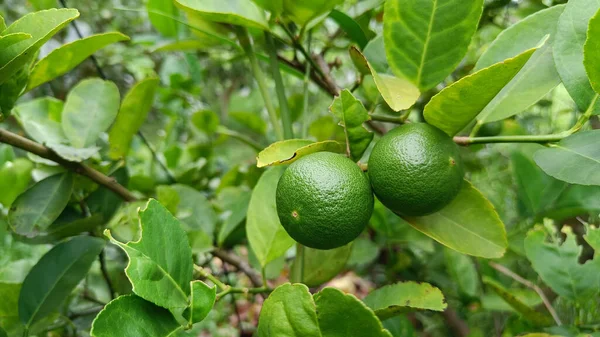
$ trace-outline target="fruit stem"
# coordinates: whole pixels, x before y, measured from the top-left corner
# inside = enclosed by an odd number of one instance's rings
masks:
[[[304,247],[302,244],[298,243],[297,242],[296,256],[296,260],[297,258],[300,263],[300,275],[299,282],[303,282],[304,280]]]
[[[285,88],[283,82],[279,67],[277,52],[271,33],[265,31],[266,47],[270,56],[271,73],[274,80],[277,95],[279,102],[279,107],[280,109],[284,135],[285,139],[293,139],[294,137],[291,116],[285,92]]]
[[[372,113],[368,116],[370,116],[371,120],[385,122],[399,124],[405,124],[407,119],[403,116],[392,116],[380,114]]]

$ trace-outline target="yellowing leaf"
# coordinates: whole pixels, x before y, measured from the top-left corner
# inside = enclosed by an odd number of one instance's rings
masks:
[[[344,152],[344,146],[340,142],[334,141],[330,141],[314,142],[309,140],[297,139],[293,139],[276,142],[274,143],[260,152],[257,157],[257,167],[261,168],[268,166],[273,166],[286,164],[290,164],[303,156],[313,153],[323,151],[342,153]]]

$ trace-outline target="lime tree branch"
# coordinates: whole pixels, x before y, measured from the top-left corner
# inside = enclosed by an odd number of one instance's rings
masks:
[[[130,202],[137,199],[131,192],[121,185],[113,178],[109,177],[98,171],[81,163],[73,162],[63,159],[50,149],[38,143],[3,129],[0,129],[0,143],[4,143],[31,153],[43,158],[53,161],[70,170],[76,173],[87,177],[96,183],[105,187],[117,194],[123,199]]]
[[[231,254],[223,249],[217,248],[212,251],[212,255],[219,258],[224,262],[229,264],[235,267],[240,271],[247,275],[250,280],[255,287],[259,287],[263,286],[262,278],[259,272],[254,269],[249,265],[247,261],[236,255]]]
[[[268,293],[273,290],[267,286],[262,286],[253,288],[241,287],[235,287],[225,284],[222,282],[208,271],[201,267],[194,264],[194,269],[198,274],[202,278],[209,280],[218,287],[221,291],[217,295],[217,300],[218,300],[229,294],[233,294],[237,293],[244,294],[257,294]]]
[[[474,137],[458,136],[453,138],[454,142],[461,146],[465,146],[477,144],[498,143],[538,143],[543,144],[557,142],[570,135],[570,132],[565,132],[557,134],[549,135],[530,135],[508,136],[479,137]]]

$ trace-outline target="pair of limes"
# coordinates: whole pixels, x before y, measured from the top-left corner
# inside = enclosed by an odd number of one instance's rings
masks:
[[[459,192],[463,180],[464,172],[457,146],[450,137],[440,130],[426,123],[413,123],[400,126],[386,134],[376,144],[371,153],[368,165],[368,177],[353,161],[342,155],[328,152],[318,152],[301,158],[290,165],[283,174],[277,186],[276,201],[279,218],[283,226],[292,238],[306,246],[319,249],[331,249],[342,246],[352,241],[364,230],[372,214],[374,202],[373,192],[385,206],[399,215],[408,216],[422,216],[438,211],[451,202]]]

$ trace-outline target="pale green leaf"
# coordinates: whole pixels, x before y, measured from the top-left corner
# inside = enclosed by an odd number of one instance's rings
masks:
[[[556,40],[554,46],[554,61],[563,83],[580,110],[585,111],[590,105],[594,99],[596,93],[593,89],[588,78],[584,64],[584,46],[586,39],[589,21],[600,8],[600,1],[596,0],[570,0],[566,5],[566,7],[559,20],[556,32]],[[596,112],[600,104],[596,103]]]
[[[4,17],[1,14],[0,17],[0,33],[4,33],[2,32],[7,28]]]
[[[483,7],[483,0],[436,0],[423,2],[418,0],[389,0],[385,2],[384,20],[384,36],[387,58],[392,70],[397,76],[406,78],[418,87],[421,91],[425,91],[435,86],[449,76],[465,55],[472,37],[476,30]]]
[[[1,36],[0,37],[0,51],[4,52],[3,51],[16,43],[32,38],[33,37],[29,34],[25,33],[13,33]]]
[[[179,24],[176,20],[166,16],[165,17],[166,14],[177,19],[178,13],[173,1],[155,0],[149,0],[146,4],[149,19],[151,23],[158,32],[165,36],[172,37],[177,37]],[[165,15],[158,15],[153,12],[159,12],[165,14]]]
[[[448,273],[451,278],[457,286],[460,293],[472,298],[476,298],[480,292],[479,277],[474,261],[468,256],[451,249],[444,248],[445,265]]]
[[[320,333],[319,324],[317,321],[316,306],[307,286],[300,284],[292,284],[286,283],[276,288],[268,297],[263,304],[258,323],[258,337],[325,337]]]
[[[326,287],[314,296],[317,309],[317,316],[321,333],[323,337],[344,337],[350,334],[354,337],[392,337],[391,333],[384,329],[380,321],[372,310],[359,300],[353,294],[345,294],[336,288]]]
[[[448,247],[465,254],[487,258],[496,258],[504,256],[507,246],[507,240],[504,225],[495,210],[493,205],[475,188],[468,181],[464,181],[461,190],[456,198],[448,205],[441,210],[430,215],[419,217],[409,217],[405,218],[413,227]]]
[[[32,234],[34,232],[47,229],[58,217],[67,205],[70,199],[74,183],[74,179],[71,173],[61,173],[49,177],[38,182],[18,197],[14,202],[9,210],[8,219],[11,226],[16,233],[24,235]]]
[[[298,139],[291,139],[289,140],[279,141],[272,144],[260,152],[257,157],[257,167],[261,168],[268,166],[273,166],[286,164],[290,164],[303,156],[313,153],[323,151],[342,153],[344,152],[344,145],[336,141],[330,141],[314,142],[310,140]]]
[[[137,132],[144,122],[153,105],[155,93],[159,84],[159,78],[148,78],[139,82],[133,87],[130,90],[124,98],[115,121],[109,133],[109,141],[110,145],[109,156],[114,159],[122,158],[126,156],[129,150],[130,145],[134,135]]]
[[[283,1],[285,0],[253,0],[257,5],[266,10],[270,12],[277,17],[278,16],[283,12]]]
[[[304,26],[308,24],[314,24],[311,21],[320,19],[320,17],[325,15],[331,11],[335,6],[343,2],[343,0],[309,0],[305,1],[289,0],[283,0],[284,14],[292,19],[296,23],[301,26]]]
[[[59,308],[62,303],[85,276],[98,255],[104,247],[106,241],[89,236],[79,236],[67,241],[60,243],[43,256],[28,274],[23,283],[19,298],[19,316],[22,323],[26,326],[30,326]]]
[[[201,192],[189,186],[181,184],[175,184],[167,187],[177,193],[179,197],[179,201],[177,205],[175,214],[176,218],[180,220],[184,226],[184,229],[191,230],[201,230],[212,238],[217,221],[217,216],[208,198]]]
[[[246,228],[249,244],[263,268],[270,262],[283,255],[295,242],[287,233],[281,224],[277,213],[276,204],[276,192],[277,184],[286,167],[278,166],[268,170],[263,174],[254,188],[247,213]]]
[[[21,33],[30,34],[31,38],[23,40],[10,46],[0,53],[0,83],[4,82],[17,72],[30,61],[37,50],[55,34],[73,20],[79,16],[79,12],[75,9],[63,9],[53,9],[30,13],[13,22],[7,29],[2,32],[2,36],[14,33]]]
[[[186,315],[189,315],[188,320],[190,324],[198,323],[205,319],[214,306],[216,298],[216,286],[210,287],[203,282],[197,280],[191,282],[190,286],[191,288],[191,298],[189,311],[186,311]]]
[[[118,32],[110,32],[90,36],[64,45],[54,50],[35,65],[30,74],[28,84],[26,90],[30,90],[40,85],[65,74],[74,68],[97,51],[112,43],[129,40],[129,37]]]
[[[251,191],[238,187],[225,187],[218,193],[217,200],[223,211],[225,218],[219,231],[217,241],[219,245],[223,245],[231,235],[235,233],[243,226],[246,216],[251,196]]]
[[[584,45],[584,64],[587,75],[593,89],[600,95],[600,10],[598,10],[592,19],[590,19],[588,28],[586,41]]]
[[[182,328],[171,313],[167,310],[157,306],[141,298],[134,295],[125,295],[117,298],[108,303],[93,321],[90,335],[94,337],[138,337],[142,336],[163,337],[173,336],[173,333]]]
[[[481,297],[481,305],[483,309],[491,311],[501,311],[512,312],[516,313],[516,310],[511,306],[501,297],[494,292],[489,292]],[[521,302],[528,306],[532,307],[536,307],[542,304],[543,302],[539,295],[534,291],[530,289],[516,288],[511,288],[510,291],[511,295]]]
[[[18,319],[18,299],[22,284],[18,283],[8,283],[0,282],[0,298],[4,299],[0,303],[0,319],[9,317]]]
[[[372,132],[368,131],[363,124],[370,120],[370,116],[360,100],[356,99],[349,90],[345,89],[339,95],[335,97],[329,109],[339,121],[339,125],[344,128],[347,149],[346,150],[347,154],[355,161],[359,160],[371,142],[374,136]]]
[[[451,136],[455,135],[466,127],[498,94],[518,73],[532,56],[536,49],[534,48],[525,51],[517,56],[500,62],[465,77],[443,89],[440,93],[436,94],[425,107],[424,114],[425,119],[428,123],[437,127]]]
[[[547,148],[542,149],[536,152],[534,156],[535,162],[549,175],[555,178],[572,184],[589,185],[600,185],[600,149],[597,145],[600,140],[600,130],[579,132],[562,140],[558,144],[554,144]]]
[[[71,162],[81,162],[86,160],[97,154],[101,148],[97,147],[75,148],[75,147],[54,143],[47,143],[46,146],[56,153],[58,156]]]
[[[20,194],[24,192],[27,188],[31,179],[31,174],[33,167],[33,163],[25,158],[18,158],[13,161],[4,163],[0,168],[0,191],[5,191],[0,194],[0,203],[6,208],[8,208]]]
[[[447,305],[441,291],[437,288],[427,283],[405,282],[401,282],[390,285],[384,286],[373,291],[368,295],[364,299],[365,304],[375,311],[376,315],[383,320],[400,314],[414,311],[420,309],[425,310],[442,311],[446,309]]]
[[[73,147],[80,148],[88,147],[95,144],[100,134],[108,129],[115,119],[119,110],[120,96],[117,86],[112,82],[99,79],[87,79],[78,83],[69,93],[66,99],[62,115],[62,127],[65,134]]]
[[[141,236],[138,241],[125,244],[114,239],[108,229],[104,234],[115,244],[122,248],[128,254],[129,262],[125,271],[133,287],[133,293],[157,305],[167,308],[184,308],[189,305],[188,298],[190,291],[190,283],[192,279],[192,252],[186,234],[178,220],[171,215],[166,208],[152,198],[148,203],[145,210],[139,212],[141,228]]]
[[[50,97],[44,97],[25,102],[16,106],[14,110],[15,114],[21,125],[27,134],[36,141],[43,144],[52,143],[58,144],[68,142],[61,125],[63,105],[63,101]]]
[[[182,7],[186,10],[191,11],[199,15],[204,19],[216,22],[226,23],[265,30],[268,30],[268,24],[263,10],[250,0],[229,0],[225,2],[220,0],[175,0],[176,4]]]
[[[372,67],[372,69],[379,73],[388,73],[390,67],[389,66],[386,55],[383,35],[379,35],[371,40],[365,47],[362,52],[365,59],[369,61],[369,63]]]
[[[317,287],[324,283],[329,281],[341,272],[344,268],[352,251],[353,243],[330,250],[320,250],[307,247],[303,247],[302,261],[297,254],[297,256],[292,265],[290,279],[295,282],[299,282],[305,284],[310,287]],[[301,274],[303,277],[299,278]]]

